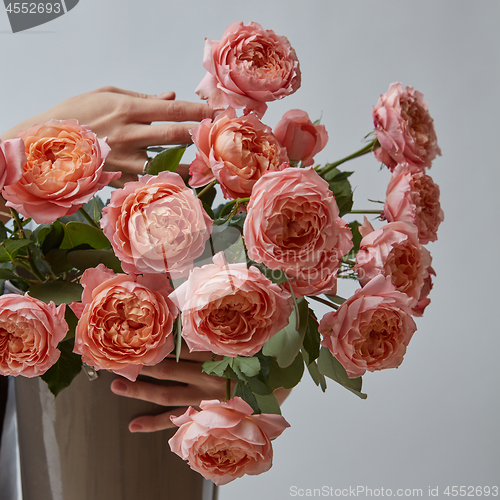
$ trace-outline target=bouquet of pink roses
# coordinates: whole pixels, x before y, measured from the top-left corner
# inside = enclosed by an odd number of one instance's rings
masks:
[[[395,82],[373,108],[374,129],[362,150],[334,163],[314,167],[314,156],[326,146],[329,137],[323,125],[311,121],[305,110],[288,110],[273,130],[262,121],[268,103],[294,93],[300,86],[301,76],[298,59],[288,40],[256,24],[232,23],[220,41],[206,41],[203,65],[208,72],[195,92],[221,113],[214,119],[205,119],[191,133],[197,152],[186,179],[175,173],[185,148],[153,148],[146,175],[114,191],[106,205],[94,194],[118,176],[102,170],[110,147],[77,120],[51,121],[27,129],[14,141],[0,142],[1,186],[14,223],[0,228],[0,279],[14,285],[21,293],[0,296],[0,375],[42,376],[54,394],[65,388],[84,366],[91,370],[109,370],[135,381],[143,365],[155,365],[171,353],[179,356],[182,341],[193,351],[207,351],[214,356],[202,366],[205,373],[227,379],[227,401],[205,401],[172,420],[180,428],[170,442],[171,448],[205,477],[221,485],[245,474],[260,474],[272,465],[272,441],[288,426],[273,392],[279,388],[291,389],[300,382],[306,367],[314,381],[325,392],[327,377],[363,398],[361,377],[365,372],[399,367],[416,327],[413,317],[424,314],[434,274],[426,244],[435,240],[443,215],[439,202],[439,189],[427,172],[439,151],[433,123],[421,93]],[[392,171],[383,209],[365,212],[377,214],[381,226],[375,229],[368,219],[347,223],[342,216],[355,213],[349,172],[339,170],[340,164],[371,152]],[[351,297],[343,298],[337,289],[340,278],[359,280],[360,287]],[[312,307],[315,300],[333,309],[319,319]],[[33,231],[26,226],[31,219],[39,225]],[[217,194],[226,200],[214,207]]]

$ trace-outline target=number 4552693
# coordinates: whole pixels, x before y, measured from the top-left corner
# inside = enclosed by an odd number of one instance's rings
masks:
[[[449,496],[455,497],[460,496],[469,496],[478,497],[482,496],[486,497],[491,496],[495,497],[499,495],[499,490],[498,486],[491,486],[493,487],[486,486],[480,487],[482,486],[473,487],[475,486],[448,486],[443,493],[444,495]]]
[[[7,13],[21,14],[42,14],[46,13],[49,14],[53,13],[57,14],[62,12],[60,3],[55,3],[50,2],[46,3],[9,3],[6,8]]]

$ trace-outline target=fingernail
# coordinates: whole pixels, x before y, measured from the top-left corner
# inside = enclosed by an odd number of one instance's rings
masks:
[[[171,98],[172,94],[172,92],[167,92],[159,94],[155,97],[158,99],[166,99]]]
[[[115,380],[112,384],[111,388],[114,393],[123,394],[124,394],[127,392],[127,388],[126,384],[121,381],[118,380],[118,381]]]
[[[131,424],[129,428],[130,431],[133,432],[138,432],[142,431],[143,427],[139,424]]]

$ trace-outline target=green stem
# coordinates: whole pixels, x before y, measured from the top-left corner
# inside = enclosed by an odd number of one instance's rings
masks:
[[[212,181],[207,185],[197,194],[197,198],[201,198],[207,191],[217,184],[218,181],[215,179]]]
[[[83,208],[80,208],[79,210],[80,214],[89,222],[89,224],[95,227],[100,229],[98,225]]]
[[[247,198],[239,198],[231,201],[226,204],[221,211],[219,215],[219,218],[222,218],[227,209],[234,205],[235,204],[239,205],[238,206],[243,203],[249,203],[247,202],[251,199],[249,197]]]
[[[17,226],[18,226],[20,237],[21,235],[21,239],[25,239],[25,237],[21,220],[20,220],[18,212],[15,209],[11,208],[10,207],[10,212],[12,217],[15,221]]]
[[[372,152],[376,149],[380,147],[380,142],[379,144],[377,137],[369,143],[354,153],[342,159],[337,161],[317,170],[317,171],[321,176],[327,173],[343,163],[356,158]]]
[[[226,378],[226,401],[230,400],[231,398],[231,380],[230,378]]]
[[[309,296],[307,297],[321,303],[333,308],[333,309],[338,310],[339,308],[339,306],[325,299],[315,296]]]

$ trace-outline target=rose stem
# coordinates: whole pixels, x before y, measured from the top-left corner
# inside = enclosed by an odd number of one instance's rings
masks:
[[[219,218],[222,218],[227,208],[231,207],[232,205],[237,204],[247,203],[250,199],[249,197],[245,198],[239,198],[231,201],[226,204],[222,209],[219,215]]]
[[[207,191],[217,184],[218,181],[217,180],[213,180],[207,185],[197,194],[197,198],[201,198]]]
[[[91,225],[95,227],[100,229],[98,225],[96,223],[85,210],[82,206],[78,211],[89,223]]]
[[[33,256],[29,247],[27,247],[28,261],[30,268],[31,272],[42,282],[46,280],[45,278],[38,269],[35,264],[33,260]],[[22,223],[21,223],[18,212],[15,209],[11,208],[10,209],[11,214],[17,225],[19,229],[19,232],[21,239],[26,239],[23,229]]]
[[[356,152],[336,162],[329,164],[323,168],[317,169],[318,174],[323,175],[332,170],[341,164],[352,159],[354,159],[363,155],[371,152],[380,147],[380,143],[379,143],[377,138],[376,138]]]
[[[308,296],[308,298],[312,299],[319,302],[331,307],[338,311],[339,308],[340,307],[327,300],[316,296]]]

